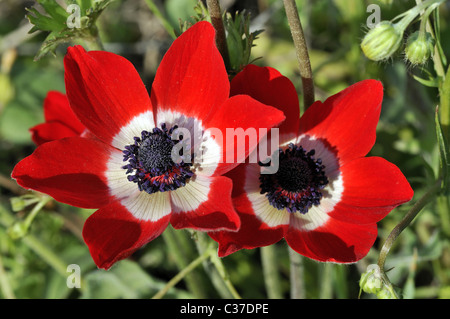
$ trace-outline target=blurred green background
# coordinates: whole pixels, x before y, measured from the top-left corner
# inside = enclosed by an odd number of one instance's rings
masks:
[[[26,9],[36,5],[34,1],[0,0],[0,298],[150,298],[183,268],[172,249],[183,247],[185,262],[195,259],[198,255],[188,232],[168,229],[166,236],[161,236],[126,260],[120,262],[107,272],[96,268],[82,239],[81,232],[84,220],[92,211],[75,208],[52,201],[37,215],[25,237],[13,240],[7,231],[12,222],[24,220],[32,206],[16,211],[12,210],[11,199],[24,193],[9,177],[14,165],[36,149],[30,138],[29,128],[43,121],[42,103],[48,90],[64,91],[63,57],[66,45],[57,47],[56,56],[46,55],[38,61],[33,60],[46,34],[38,32],[27,34],[31,27],[26,17]],[[377,263],[380,248],[392,229],[433,182],[439,167],[439,160],[434,121],[435,108],[439,102],[438,89],[426,87],[413,79],[413,74],[426,78],[425,70],[406,64],[401,53],[382,64],[370,61],[362,54],[359,45],[366,31],[367,5],[374,3],[381,6],[381,19],[389,20],[415,5],[415,1],[301,0],[297,3],[309,47],[316,88],[316,98],[322,100],[359,80],[374,78],[383,81],[385,94],[376,144],[370,154],[383,157],[399,166],[416,192],[413,201],[394,210],[379,225],[379,238],[366,258],[353,265],[322,264],[302,258],[305,298],[358,298],[360,277],[369,264]],[[397,240],[386,261],[387,274],[403,298],[450,298],[449,212],[444,210],[438,201],[432,201]],[[133,62],[146,85],[150,87],[159,62],[173,40],[143,0],[117,0],[107,7],[100,16],[97,23],[105,49],[121,55]],[[264,30],[255,42],[252,55],[258,65],[274,67],[291,79],[300,93],[301,83],[295,53],[281,0],[223,0],[220,5],[230,13],[245,10],[251,14],[252,30]],[[269,296],[264,283],[260,248],[249,251],[241,251],[223,259],[232,282],[243,298],[265,298]],[[160,0],[154,2],[176,30],[180,21],[193,21],[195,0]],[[202,291],[197,297],[189,290],[185,281],[181,282],[165,296],[170,298],[221,297],[202,267],[197,267],[192,274]],[[289,257],[286,243],[282,241],[274,245],[283,297],[289,298]],[[445,52],[450,54],[449,3],[440,7],[442,44]],[[82,289],[67,287],[66,280],[70,274],[65,268],[70,264],[77,264],[81,267],[83,282]],[[406,33],[411,33],[419,28],[416,22]],[[373,298],[372,294],[362,294],[360,298]],[[431,61],[425,68],[433,73]],[[176,248],[168,248],[172,238]]]

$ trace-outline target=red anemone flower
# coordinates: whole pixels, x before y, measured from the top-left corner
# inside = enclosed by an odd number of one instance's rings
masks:
[[[273,174],[262,174],[263,163],[244,163],[227,174],[233,179],[233,204],[241,219],[241,229],[237,232],[220,231],[208,233],[219,245],[219,256],[225,256],[244,248],[249,249],[273,244],[284,238],[290,247],[298,253],[317,261],[343,263],[353,263],[365,256],[373,245],[377,235],[377,222],[386,216],[394,207],[410,200],[414,193],[401,171],[393,164],[379,157],[365,157],[375,143],[376,129],[382,104],[383,88],[380,82],[373,80],[361,81],[322,102],[318,101],[308,108],[300,120],[298,98],[295,88],[288,79],[272,68],[249,65],[231,81],[231,94],[248,94],[260,101],[277,107],[284,111],[287,119],[279,128],[280,149],[275,152],[278,157],[278,170]]]
[[[130,255],[140,247],[159,236],[170,222],[174,228],[191,228],[204,231],[219,230],[237,230],[241,223],[231,203],[232,181],[222,175],[239,164],[225,162],[226,154],[234,151],[234,144],[226,143],[208,132],[213,128],[224,132],[226,128],[239,128],[259,127],[268,129],[283,122],[284,116],[280,110],[263,104],[245,95],[229,96],[230,85],[224,63],[215,45],[215,31],[208,22],[199,22],[187,30],[173,43],[160,64],[152,86],[150,97],[137,72],[129,61],[112,53],[100,51],[87,52],[80,46],[70,47],[64,60],[66,92],[71,108],[89,132],[89,136],[68,137],[40,145],[34,153],[17,164],[12,175],[21,186],[49,194],[58,201],[84,208],[100,208],[85,221],[83,237],[97,266],[106,270],[117,261]],[[252,152],[252,146],[245,146],[244,156]],[[201,154],[201,161],[190,160]]]
[[[85,131],[85,127],[78,119],[70,107],[66,94],[56,91],[48,92],[43,104],[45,122],[37,125],[30,129],[32,141],[37,145],[38,145],[51,141],[60,139],[65,137],[80,136]]]

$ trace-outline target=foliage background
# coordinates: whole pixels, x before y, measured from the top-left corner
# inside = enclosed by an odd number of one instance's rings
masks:
[[[171,229],[126,260],[120,262],[107,272],[96,268],[82,239],[81,232],[84,220],[92,211],[75,208],[52,201],[36,216],[24,238],[14,239],[9,235],[9,227],[15,221],[22,221],[29,213],[30,207],[14,212],[10,200],[24,192],[9,178],[14,164],[35,150],[28,129],[43,121],[42,103],[48,90],[64,91],[63,68],[64,45],[57,48],[56,56],[48,55],[37,61],[33,59],[46,35],[42,33],[27,34],[30,28],[25,9],[34,5],[35,1],[0,0],[0,56],[2,60],[0,85],[0,298],[150,298],[183,268],[175,251],[180,249],[188,262],[199,256],[189,233]],[[359,44],[366,30],[367,6],[371,3],[380,4],[382,20],[389,20],[415,5],[415,1],[299,0],[297,4],[308,41],[316,88],[316,98],[321,100],[362,79],[373,78],[381,80],[386,88],[376,144],[370,154],[383,157],[399,166],[415,190],[414,200],[394,210],[379,225],[379,238],[366,258],[353,265],[322,264],[303,258],[304,298],[359,298],[359,278],[369,264],[376,263],[382,243],[414,202],[433,183],[439,166],[434,117],[434,110],[439,101],[437,88],[427,88],[412,78],[413,74],[424,76],[424,71],[405,62],[401,53],[384,63],[374,63],[363,56]],[[449,212],[433,200],[398,238],[387,259],[388,276],[403,298],[450,298]],[[106,50],[122,55],[133,62],[149,88],[161,58],[173,40],[150,10],[144,0],[115,0],[100,16],[97,24]],[[244,10],[251,13],[253,30],[265,29],[256,40],[252,53],[258,65],[275,67],[292,81],[300,92],[301,85],[295,53],[282,2],[278,0],[221,1],[222,7],[232,13]],[[269,294],[265,286],[260,249],[238,252],[222,260],[233,284],[243,298],[267,298]],[[202,297],[209,298],[223,297],[212,285],[206,270],[200,266],[191,274],[200,287],[199,295],[194,295],[184,280],[165,297],[180,298]],[[160,0],[155,2],[174,28],[179,28],[179,20],[192,20],[196,0]],[[289,298],[289,257],[286,243],[282,241],[274,246],[283,297]],[[441,6],[441,35],[444,52],[450,52],[449,6],[447,2]],[[81,266],[83,282],[81,289],[66,287],[68,264],[77,264]],[[416,22],[407,33],[411,33],[419,28]],[[360,298],[374,298],[363,293]],[[431,61],[425,68],[432,68]]]

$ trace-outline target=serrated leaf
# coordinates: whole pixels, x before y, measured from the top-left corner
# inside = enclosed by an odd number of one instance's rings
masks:
[[[60,44],[66,43],[77,37],[77,32],[71,29],[69,29],[59,32],[52,32],[46,37],[34,59],[36,61],[44,56],[49,53],[55,54],[56,47]]]
[[[27,17],[30,22],[30,23],[34,25],[32,29],[28,32],[32,33],[39,30],[44,31],[59,31],[65,28],[65,24],[61,24],[56,20],[50,17],[43,15],[34,8],[28,8],[26,9],[29,13],[30,12],[27,16]]]
[[[69,17],[69,13],[67,13],[65,9],[60,6],[57,1],[53,0],[37,0],[37,1],[44,9],[46,13],[50,15],[50,17],[57,21],[59,24],[64,25],[66,22],[68,15]]]

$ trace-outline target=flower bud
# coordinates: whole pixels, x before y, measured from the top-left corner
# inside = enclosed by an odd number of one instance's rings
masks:
[[[405,55],[406,59],[410,61],[414,65],[418,65],[416,64],[422,65],[433,55],[435,42],[433,38],[430,33],[424,32],[416,31],[408,37],[408,38],[405,50]]]
[[[382,281],[380,269],[378,265],[374,264],[375,265],[369,265],[366,272],[361,275],[360,286],[360,287],[363,291],[367,293],[377,294],[382,290],[383,284],[382,286]]]
[[[383,286],[383,287],[377,294],[377,298],[380,299],[395,299],[397,298],[393,295],[392,291],[387,288],[388,287]]]
[[[10,237],[11,238],[15,240],[23,237],[27,234],[28,230],[28,228],[26,224],[22,221],[19,221],[15,223],[8,228],[7,233]]]
[[[379,61],[387,59],[397,51],[402,41],[404,29],[398,26],[398,24],[394,24],[389,21],[382,21],[374,28],[369,31],[365,36],[361,44],[361,48],[365,55],[370,59],[374,61]]]

